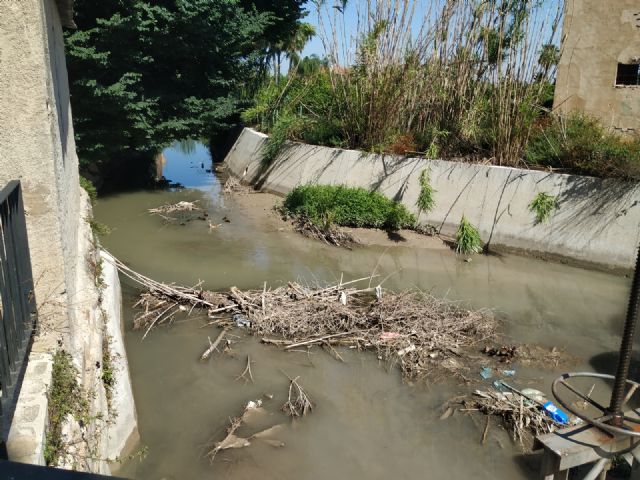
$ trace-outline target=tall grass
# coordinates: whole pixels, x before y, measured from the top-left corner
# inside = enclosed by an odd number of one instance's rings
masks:
[[[357,12],[357,28],[354,33],[333,1],[316,2],[320,24],[319,33],[328,55],[330,76],[333,92],[339,99],[337,112],[347,144],[355,148],[393,150],[394,137],[410,135],[418,148],[447,155],[472,154],[494,157],[497,164],[519,164],[533,122],[540,111],[539,106],[547,94],[554,71],[553,53],[557,42],[562,3],[551,0],[356,0],[349,3]]]

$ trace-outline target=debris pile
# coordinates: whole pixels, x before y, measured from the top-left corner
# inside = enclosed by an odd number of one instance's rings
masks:
[[[312,288],[291,281],[285,286],[269,290],[265,284],[263,289],[242,291],[234,287],[227,292],[204,291],[197,286],[191,288],[162,284],[131,270],[116,259],[116,265],[121,272],[147,288],[135,305],[141,310],[134,319],[134,329],[145,329],[145,337],[154,326],[171,322],[178,312],[190,312],[196,308],[205,308],[215,324],[232,327],[242,324],[252,333],[263,337],[263,342],[280,346],[288,350],[300,347],[322,346],[331,350],[332,355],[340,356],[332,347],[338,345],[363,350],[375,351],[379,359],[399,365],[406,379],[421,379],[437,370],[448,376],[452,374],[465,381],[469,380],[464,374],[475,359],[470,347],[490,341],[496,333],[498,322],[490,312],[468,310],[420,291],[392,292],[371,284],[374,277],[367,277],[326,287]]]
[[[190,221],[197,219],[200,220],[206,220],[208,213],[200,207],[196,205],[197,201],[192,202],[186,201],[181,201],[174,204],[166,204],[159,207],[148,209],[148,213],[159,216],[168,222],[176,222],[183,225]]]
[[[227,194],[237,194],[244,195],[252,193],[253,189],[250,187],[242,184],[239,179],[231,175],[224,184],[223,188],[223,192]]]
[[[310,220],[308,216],[304,215],[299,215],[293,218],[294,229],[306,237],[321,240],[327,244],[350,249],[350,248],[358,243],[354,237],[349,233],[333,225],[327,225],[322,228]]]
[[[284,425],[278,424],[246,436],[242,436],[236,435],[237,430],[244,426],[251,427],[259,418],[268,415],[262,404],[262,400],[258,399],[247,403],[241,416],[232,418],[227,428],[225,437],[220,441],[210,441],[209,446],[210,450],[205,454],[212,464],[218,452],[225,450],[243,448],[251,446],[253,440],[260,440],[272,446],[279,447],[284,446],[284,443],[274,437],[284,429]]]

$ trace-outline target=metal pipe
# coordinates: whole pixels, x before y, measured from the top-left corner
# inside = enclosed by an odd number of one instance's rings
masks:
[[[610,459],[604,458],[600,458],[602,459],[598,460],[584,478],[583,480],[596,480],[603,471]]]
[[[623,425],[622,408],[625,396],[626,382],[628,377],[633,345],[634,336],[640,304],[640,248],[639,248],[636,261],[636,265],[634,275],[623,333],[621,343],[618,364],[609,409],[612,416],[610,424],[620,427]]]

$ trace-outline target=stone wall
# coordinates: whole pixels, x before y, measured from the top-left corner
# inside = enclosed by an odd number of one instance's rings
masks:
[[[100,256],[89,225],[92,215],[89,199],[79,185],[78,160],[75,148],[61,20],[57,5],[71,5],[71,1],[41,0],[22,0],[18,2],[1,2],[0,27],[0,187],[10,180],[19,179],[22,184],[39,320],[38,328],[14,412],[3,412],[10,459],[31,463],[44,463],[43,444],[46,427],[47,409],[46,391],[51,382],[52,356],[59,347],[70,353],[79,375],[78,381],[90,397],[90,413],[99,419],[87,426],[70,425],[65,434],[72,438],[80,436],[90,440],[76,449],[79,459],[68,459],[66,466],[108,474],[110,468],[107,460],[117,456],[137,438],[135,410],[120,328],[120,292],[117,274],[107,267],[100,281]],[[114,405],[121,410],[116,417],[108,407],[106,391],[102,379],[103,344],[109,341],[116,355],[116,385],[114,389]]]
[[[419,192],[419,175],[425,169],[430,171],[431,184],[435,190],[435,206],[432,211],[419,217],[420,222],[434,225],[444,236],[454,236],[463,215],[478,228],[483,240],[494,250],[517,250],[551,258],[568,259],[575,263],[625,270],[633,267],[639,238],[640,212],[640,188],[638,184],[588,177],[447,161],[374,154],[288,142],[280,155],[268,166],[263,165],[261,150],[268,136],[245,128],[225,160],[231,172],[257,187],[283,195],[298,185],[310,183],[325,184],[342,184],[376,190],[388,197],[402,202],[410,211],[419,214],[416,203]],[[529,209],[529,205],[538,192],[556,195],[560,207],[552,216],[548,224],[536,224],[534,215]]]
[[[611,127],[619,131],[640,134],[640,86],[615,86],[618,62],[627,64],[640,63],[640,3],[636,0],[572,0],[566,2],[563,30],[563,40],[561,58],[559,63],[555,93],[554,108],[566,112],[577,110],[599,118],[605,126]]]

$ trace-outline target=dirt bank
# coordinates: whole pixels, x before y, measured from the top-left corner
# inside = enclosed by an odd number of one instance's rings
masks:
[[[371,246],[394,247],[399,246],[415,248],[440,249],[450,249],[442,239],[417,233],[410,230],[402,230],[391,233],[379,229],[357,228],[341,228],[355,238],[358,243],[364,246]],[[269,193],[258,192],[250,192],[252,193],[234,194],[234,199],[248,217],[261,224],[267,229],[273,231],[287,231],[294,232],[294,225],[289,221],[283,220],[280,214],[274,208],[282,202],[282,197]]]

